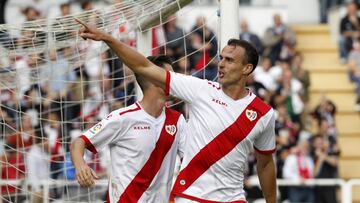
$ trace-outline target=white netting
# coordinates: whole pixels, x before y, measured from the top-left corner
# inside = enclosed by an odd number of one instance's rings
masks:
[[[102,42],[85,41],[78,36],[79,25],[73,19],[78,18],[110,33],[131,46],[136,46],[136,30],[153,32],[152,54],[166,54],[172,57],[175,71],[213,80],[217,74],[217,40],[213,30],[209,29],[206,25],[217,25],[216,9],[206,13],[207,24],[203,24],[203,18],[193,19],[188,17],[194,14],[194,9],[180,9],[191,0],[151,0],[147,1],[135,0],[127,0],[104,8],[84,12],[79,14],[51,19],[42,19],[24,23],[20,25],[0,25],[0,141],[1,165],[0,169],[1,201],[5,202],[42,201],[40,197],[47,201],[52,200],[62,202],[86,202],[105,201],[107,189],[106,177],[111,160],[105,151],[96,156],[87,152],[86,157],[89,164],[104,180],[95,187],[88,189],[79,187],[74,178],[74,169],[69,157],[69,146],[72,140],[99,120],[107,116],[110,111],[130,104],[135,101],[135,88],[133,75]],[[189,30],[177,27],[175,17],[167,17],[177,11],[176,19],[182,22],[198,24]],[[184,105],[179,101],[173,101],[176,109],[186,113]],[[16,37],[9,34],[9,31],[17,31],[21,34]]]

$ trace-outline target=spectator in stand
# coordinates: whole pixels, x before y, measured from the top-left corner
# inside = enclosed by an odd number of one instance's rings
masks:
[[[67,104],[62,101],[66,101],[66,98],[73,84],[72,82],[76,81],[76,75],[65,56],[63,50],[56,51],[58,50],[53,49],[49,51],[49,57],[50,61],[43,70],[41,74],[45,77],[49,78],[47,83],[42,86],[46,92],[47,96],[47,101],[44,106],[50,106],[50,109],[59,110],[64,106],[61,106]]]
[[[21,103],[21,111],[30,116],[31,118],[31,123],[32,127],[39,125],[39,121],[41,110],[41,93],[39,95],[39,91],[41,92],[41,89],[36,85],[35,85],[30,88],[30,89],[26,91]]]
[[[297,52],[292,59],[291,64],[291,69],[294,77],[300,81],[302,85],[303,89],[303,91],[304,101],[307,102],[309,98],[310,77],[310,75],[309,71],[304,69],[303,66],[303,55],[302,57],[301,53]]]
[[[255,81],[254,76],[254,74],[250,74],[247,79],[247,88],[252,92],[259,97],[264,101],[267,103],[271,102],[270,101],[270,93],[263,84],[257,81]]]
[[[299,183],[303,183],[308,179],[314,178],[313,170],[314,172],[314,162],[310,154],[310,148],[308,140],[300,140],[298,146],[292,149],[293,153],[288,156],[285,160],[283,171],[283,178],[291,180],[295,180],[301,182]],[[295,203],[301,202],[305,202],[309,203],[314,202],[314,191],[312,187],[302,186],[292,186],[294,187],[289,187],[288,194],[290,202]]]
[[[33,143],[35,132],[34,128],[32,126],[32,118],[28,115],[24,115],[21,117],[21,121],[19,122],[19,126],[17,132],[17,133],[7,136],[6,141],[7,139],[7,143],[11,143],[12,145],[16,146],[17,149],[28,150]]]
[[[303,88],[301,82],[295,78],[293,78],[292,73],[290,69],[286,69],[283,73],[281,82],[275,93],[274,100],[274,105],[276,106],[281,105],[285,105],[292,121],[296,123],[300,124],[301,118],[300,120],[300,116],[304,109],[303,94]]]
[[[342,18],[340,25],[340,35],[341,33],[339,44],[340,57],[341,63],[345,64],[350,50],[351,50],[353,42],[353,40],[358,38],[360,35],[360,18],[357,14],[357,6],[354,2],[350,2],[347,6],[347,14],[346,16]]]
[[[360,111],[360,37],[359,37],[354,41],[353,45],[353,49],[350,53],[348,59],[348,65],[350,73],[350,80],[356,84],[357,88],[357,95],[356,106],[355,106],[357,111]]]
[[[262,43],[260,39],[256,34],[251,32],[249,29],[249,28],[248,24],[246,20],[242,20],[240,26],[241,30],[240,39],[243,40],[250,42],[257,50],[260,56],[263,52],[263,47]]]
[[[324,137],[320,136],[314,136],[312,144],[312,156],[315,162],[315,170],[314,174],[315,178],[320,179],[324,178],[329,179],[334,178],[338,178],[338,162],[340,152],[337,144],[330,150],[330,144]],[[336,186],[323,186],[319,187],[315,187],[315,201],[323,203],[336,203],[337,201],[336,190]]]
[[[1,180],[23,180],[25,176],[26,171],[23,154],[18,151],[17,152],[16,143],[7,142],[5,145],[5,153],[0,156],[0,164]],[[6,202],[21,203],[25,200],[25,196],[21,195],[19,187],[12,185],[2,185],[0,193],[1,198]]]
[[[184,46],[186,42],[185,40],[184,34],[185,34],[183,30],[176,25],[176,16],[174,15],[170,15],[172,16],[168,17],[167,21],[163,26],[164,31],[167,44],[166,45],[166,54],[174,59],[178,59],[180,56],[184,56],[185,54],[185,48]]]
[[[285,105],[281,105],[276,108],[277,112],[277,117],[275,125],[276,138],[277,144],[279,148],[291,146],[293,146],[296,144],[298,133],[298,126],[293,122],[292,121],[287,111],[287,109]]]
[[[265,35],[263,41],[264,47],[265,45],[264,55],[270,58],[273,66],[278,59],[288,59],[292,57],[294,51],[294,47],[296,42],[296,38],[295,34],[292,29],[288,26],[284,24],[279,14],[275,14],[273,18],[274,20],[274,26],[270,27],[265,31]]]
[[[210,63],[217,66],[216,64],[216,60],[212,60],[217,54],[217,41],[216,37],[212,31],[206,25],[205,17],[201,16],[199,16],[196,20],[196,25],[192,28],[191,33],[192,33],[190,37],[191,45],[192,49],[189,53],[195,52],[190,58],[191,66],[192,68],[193,66],[195,71],[199,71],[204,68],[204,67]],[[213,72],[213,69],[209,70]]]
[[[327,138],[331,146],[337,142],[337,131],[335,125],[335,119],[336,107],[333,102],[327,99],[325,99],[317,106],[312,114],[313,116],[318,122],[319,129],[320,129],[318,134],[322,136],[323,137]]]
[[[27,181],[29,181],[31,189],[30,188],[31,194],[30,198],[32,203],[43,203],[43,189],[41,185],[41,181],[48,180],[50,179],[50,154],[48,145],[48,141],[45,141],[45,138],[41,132],[41,130],[38,130],[34,139],[34,144],[31,146],[29,151],[26,155]]]
[[[254,80],[264,85],[266,89],[270,91],[270,92],[274,92],[276,89],[278,85],[276,81],[270,72],[271,70],[271,59],[267,57],[263,57],[261,63],[261,65],[257,67],[254,71]]]
[[[84,11],[89,11],[93,9],[93,5],[91,1],[87,0],[85,2],[84,0],[81,4],[81,9]]]
[[[27,29],[25,31],[25,29],[21,31],[20,45],[24,48],[33,48],[34,45],[43,45],[47,39],[46,32],[42,31],[37,31],[35,28],[37,28],[40,26],[35,22],[31,22],[42,18],[40,11],[35,8],[35,7],[31,6],[27,6],[23,11],[23,13],[25,17],[25,22],[23,23],[23,27]]]
[[[53,26],[57,28],[58,28],[65,26],[61,23],[64,23],[64,20],[62,20],[65,16],[70,15],[71,11],[71,7],[70,3],[65,3],[60,5],[60,10],[61,16],[55,19]],[[64,41],[71,36],[72,33],[70,32],[56,32],[54,37],[56,41]],[[65,22],[67,20],[66,18]]]

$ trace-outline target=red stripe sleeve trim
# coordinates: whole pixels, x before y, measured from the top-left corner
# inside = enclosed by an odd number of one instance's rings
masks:
[[[276,150],[276,148],[275,148],[271,150],[261,150],[257,148],[254,146],[253,147],[255,150],[256,151],[261,154],[273,154]]]
[[[98,153],[96,149],[89,139],[84,135],[81,135],[80,138],[83,139],[86,144],[86,148],[90,151],[95,154]]]
[[[136,111],[141,110],[141,106],[138,104],[138,102],[135,103],[136,107],[137,108],[127,110],[123,112],[120,112],[119,114],[120,116],[125,114],[128,113]]]
[[[172,193],[175,194],[177,196],[182,197],[186,199],[191,200],[198,202],[205,203],[246,203],[246,201],[244,200],[239,200],[227,202],[223,202],[217,201],[207,200],[195,197],[190,195],[187,195],[183,193],[176,194],[178,193]]]
[[[166,84],[165,89],[165,95],[168,96],[169,96],[170,92],[170,83],[171,75],[169,71],[166,71],[166,82],[165,86]]]

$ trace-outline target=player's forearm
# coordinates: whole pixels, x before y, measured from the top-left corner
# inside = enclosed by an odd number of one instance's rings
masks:
[[[276,181],[275,166],[273,161],[271,158],[271,161],[269,161],[265,164],[264,165],[258,164],[257,168],[258,172],[258,175],[263,194],[265,199],[267,203],[276,203]]]
[[[86,145],[84,141],[80,138],[78,138],[71,144],[70,148],[71,158],[76,170],[77,169],[81,167],[79,166],[83,166],[82,165],[86,164],[85,160],[83,158],[85,150]]]
[[[124,63],[127,66],[133,71],[136,73],[141,73],[144,68],[152,66],[152,63],[144,56],[132,48],[121,42],[110,35],[105,35],[103,40],[116,54]]]

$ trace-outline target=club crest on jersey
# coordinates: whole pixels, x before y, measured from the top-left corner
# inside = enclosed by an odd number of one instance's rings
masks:
[[[94,134],[98,133],[102,128],[102,124],[100,123],[97,124],[90,129],[90,132]]]
[[[176,133],[177,129],[175,125],[166,125],[165,128],[166,132],[171,135],[172,135],[172,136]]]
[[[254,121],[257,117],[257,112],[252,110],[247,109],[246,112],[246,116],[250,121]]]

